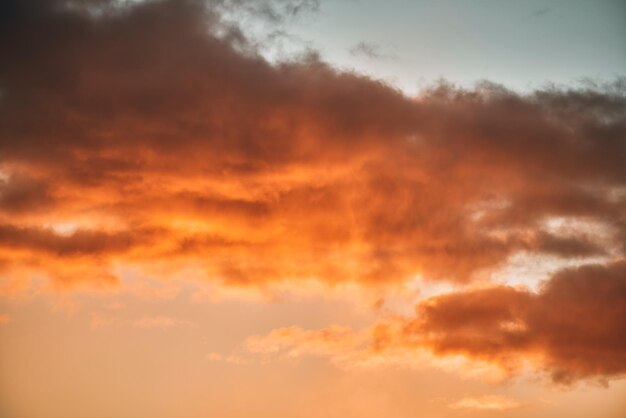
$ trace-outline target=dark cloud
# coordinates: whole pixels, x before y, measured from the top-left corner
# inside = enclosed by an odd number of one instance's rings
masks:
[[[4,181],[0,180],[0,211],[13,215],[28,212],[40,212],[50,208],[53,201],[50,191],[50,186],[47,182],[26,177],[18,176],[12,176]]]
[[[318,13],[320,10],[321,0],[227,0],[218,3],[223,7],[236,14],[243,12],[264,18],[272,24],[279,24],[289,20],[300,17],[304,15]]]
[[[22,228],[9,225],[0,225],[0,247],[12,249],[23,249],[35,252],[41,252],[60,257],[89,255],[114,254],[125,251],[144,241],[152,235],[149,231],[138,231],[115,233],[107,233],[96,231],[82,230],[66,234],[59,234],[50,229],[36,228]]]
[[[375,344],[378,350],[384,350],[396,345],[428,347],[438,356],[459,355],[492,362],[513,370],[524,360],[529,360],[549,372],[555,382],[567,383],[580,379],[604,379],[621,377],[626,371],[626,263],[622,261],[606,265],[588,265],[560,271],[544,283],[539,293],[502,286],[446,294],[429,299],[417,306],[415,318],[404,325],[400,336],[380,330]]]
[[[261,58],[239,28],[221,21],[218,2],[162,0],[131,4],[29,0],[5,0],[0,7],[0,164],[6,178],[0,196],[6,246],[20,246],[59,257],[82,251],[131,263],[156,257],[201,262],[209,279],[256,286],[276,280],[318,279],[327,282],[351,281],[383,283],[406,280],[419,274],[428,279],[468,282],[480,271],[497,268],[518,252],[556,255],[567,260],[599,255],[624,256],[626,193],[626,101],[623,82],[570,90],[551,88],[522,96],[487,82],[469,91],[440,83],[413,99],[379,81],[333,69],[314,55],[273,65]],[[73,237],[57,237],[47,225],[77,218],[92,226],[78,229]],[[317,9],[317,2],[272,2],[286,15]],[[554,219],[585,224],[586,228],[549,230],[547,222]],[[50,210],[26,216],[6,216],[44,206]],[[120,231],[142,239],[115,238]],[[139,231],[152,231],[148,241]]]
[[[387,54],[382,51],[380,46],[374,43],[362,41],[351,47],[349,51],[352,55],[357,56],[364,56],[370,59],[386,59],[393,58],[393,56]]]

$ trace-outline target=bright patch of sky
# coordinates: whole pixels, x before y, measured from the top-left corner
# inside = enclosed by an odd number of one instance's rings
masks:
[[[365,73],[384,80],[410,94],[414,94],[426,85],[441,78],[466,87],[485,79],[519,91],[527,91],[550,84],[576,84],[586,80],[611,81],[626,74],[626,2],[622,0],[556,0],[552,1],[484,0],[467,1],[459,0],[387,0],[321,0],[319,11],[303,14],[280,24],[268,23],[262,28],[248,20],[240,20],[245,32],[258,33],[260,28],[268,35],[263,53],[271,59],[279,59],[310,49],[318,51],[324,60],[340,68]]]

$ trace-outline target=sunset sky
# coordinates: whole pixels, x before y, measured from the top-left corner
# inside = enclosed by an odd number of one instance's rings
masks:
[[[0,0],[0,418],[352,418],[530,418],[621,418],[626,416],[626,3],[622,0],[392,0]]]

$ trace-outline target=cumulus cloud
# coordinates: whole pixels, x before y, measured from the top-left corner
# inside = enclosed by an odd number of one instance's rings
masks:
[[[519,252],[556,255],[566,260],[624,257],[626,198],[626,100],[623,83],[576,89],[547,89],[523,95],[486,83],[468,91],[442,83],[411,99],[381,82],[334,69],[313,55],[274,65],[263,59],[239,29],[221,20],[216,2],[160,0],[112,6],[111,2],[73,2],[50,0],[7,0],[0,5],[0,171],[0,265],[4,278],[26,273],[50,276],[61,286],[78,282],[119,283],[111,265],[129,265],[139,269],[158,263],[171,266],[200,265],[199,277],[231,285],[261,287],[269,283],[314,280],[330,284],[353,282],[366,286],[403,282],[419,275],[427,279],[466,283],[498,267]],[[592,227],[582,231],[552,231],[547,225],[554,219],[600,225],[608,232],[602,240]],[[317,2],[279,2],[277,7],[290,15],[317,8]],[[77,229],[63,234],[49,225],[77,222]]]
[[[247,347],[252,353],[274,353],[294,357],[304,354],[322,355],[341,365],[351,366],[402,363],[409,364],[425,352],[432,354],[435,360],[458,357],[497,366],[508,375],[514,374],[529,362],[532,370],[549,373],[555,383],[568,384],[581,379],[605,380],[622,377],[626,370],[626,262],[618,262],[607,265],[589,265],[561,270],[543,284],[539,292],[503,286],[498,286],[448,293],[429,298],[419,303],[414,318],[395,318],[358,332],[339,327],[316,330],[304,330],[294,327],[275,330],[264,336],[255,336],[248,340]]]
[[[463,291],[434,297],[419,304],[416,309],[416,317],[403,326],[399,340],[387,341],[384,336],[377,341],[378,347],[400,343],[427,347],[439,356],[461,355],[491,362],[513,369],[524,359],[534,358],[538,367],[549,371],[554,381],[564,383],[583,378],[608,378],[622,376],[626,371],[626,262],[618,262],[608,265],[587,265],[560,271],[544,283],[539,293],[503,286]]]

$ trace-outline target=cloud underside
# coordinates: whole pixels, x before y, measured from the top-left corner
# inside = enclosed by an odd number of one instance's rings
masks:
[[[96,3],[46,0],[10,1],[0,3],[0,267],[3,277],[17,281],[32,275],[46,276],[58,286],[117,284],[116,266],[172,272],[187,265],[197,265],[199,278],[231,285],[261,287],[272,283],[316,280],[331,285],[348,282],[370,287],[402,283],[417,276],[463,284],[504,265],[513,254],[526,253],[571,261],[624,259],[626,236],[626,102],[623,83],[572,90],[553,88],[522,95],[486,82],[469,91],[438,83],[415,99],[371,78],[336,70],[313,55],[274,65],[261,58],[237,27],[225,24],[211,6],[199,1],[152,1],[123,7],[100,1],[96,12],[86,6]],[[418,308],[418,319],[407,324],[406,339],[414,332],[437,353],[459,352],[499,360],[502,353],[541,353],[547,367],[573,377],[623,372],[624,358],[608,335],[619,334],[614,311],[625,305],[623,264],[609,264],[586,269],[582,309],[567,298],[576,278],[556,276],[551,283],[566,283],[537,295],[507,287],[453,294]],[[482,298],[495,301],[492,310],[472,321],[448,322],[448,315],[468,315],[482,306]],[[568,302],[566,317],[554,316],[554,324],[535,320],[539,311]],[[594,312],[563,335],[548,328],[578,317],[578,312]],[[605,285],[594,278],[593,269],[618,270]],[[595,348],[575,345],[586,337]],[[520,328],[497,328],[508,320]],[[574,345],[560,348],[551,338]],[[606,342],[608,353],[593,351]],[[605,313],[615,321],[600,322]],[[604,292],[615,285],[621,292]],[[596,318],[599,330],[589,324]]]

